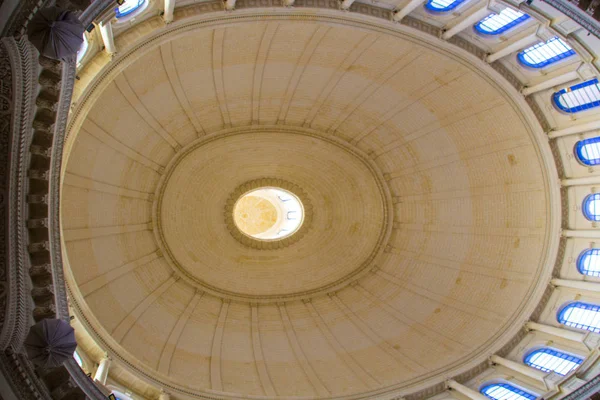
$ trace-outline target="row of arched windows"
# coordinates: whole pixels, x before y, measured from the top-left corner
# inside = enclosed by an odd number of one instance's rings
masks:
[[[553,95],[553,102],[559,110],[568,113],[574,113],[600,106],[600,85],[597,79],[593,79],[561,90]],[[527,48],[518,53],[517,57],[520,63],[527,67],[539,69],[577,54],[564,40],[556,36],[545,42],[541,42]],[[516,26],[530,19],[530,16],[520,11],[508,7],[498,13],[492,13],[473,26],[478,33],[485,35],[499,35]],[[451,11],[466,1],[464,0],[429,0],[424,7],[430,11],[439,13]]]
[[[524,356],[523,361],[526,365],[548,373],[553,372],[563,376],[569,374],[583,363],[584,357],[547,347],[532,350]],[[559,323],[572,328],[600,333],[600,305],[576,301],[567,304],[560,309],[556,317]],[[496,382],[498,383],[485,384],[479,392],[494,400],[534,400],[538,395],[506,382]],[[582,251],[577,260],[577,269],[582,274],[600,277],[600,249],[593,248]]]

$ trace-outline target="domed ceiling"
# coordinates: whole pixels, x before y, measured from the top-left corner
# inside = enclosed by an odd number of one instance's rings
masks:
[[[65,170],[62,191],[62,227],[65,254],[72,282],[73,300],[83,312],[89,328],[102,345],[131,369],[173,390],[173,396],[221,395],[227,397],[370,398],[390,390],[413,391],[480,362],[509,341],[539,301],[540,273],[546,264],[549,223],[548,176],[535,139],[535,125],[512,90],[496,82],[495,72],[478,60],[401,32],[313,18],[246,18],[221,23],[192,25],[157,36],[116,59],[99,75],[82,100]],[[305,220],[298,232],[281,241],[263,242],[241,235],[232,221],[232,206],[239,197],[256,187],[280,187],[296,195],[305,207]]]

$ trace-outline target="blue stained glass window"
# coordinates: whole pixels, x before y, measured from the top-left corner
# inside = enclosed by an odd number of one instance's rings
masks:
[[[490,398],[496,400],[535,400],[537,397],[537,395],[530,393],[511,385],[507,383],[496,383],[484,387],[481,389],[481,393]]]
[[[545,42],[541,42],[524,50],[518,54],[519,61],[524,65],[534,68],[541,68],[576,54],[574,50],[566,43],[558,37],[554,37]]]
[[[116,13],[116,18],[121,18],[128,15],[132,13],[140,7],[147,1],[145,0],[125,0],[124,3],[115,9]]]
[[[563,111],[569,113],[573,113],[600,106],[600,84],[596,78],[561,90],[553,94],[553,100],[556,106]]]
[[[578,367],[583,361],[581,358],[549,348],[544,348],[536,350],[529,353],[524,359],[525,364],[545,372],[549,372],[553,371],[563,376],[567,374]]]
[[[586,196],[582,205],[583,213],[586,218],[591,221],[600,221],[600,193],[596,193]]]
[[[570,327],[591,331],[596,333],[600,333],[600,306],[593,304],[578,302],[573,302],[564,307],[558,314],[557,318],[558,322]]]
[[[425,6],[428,10],[436,12],[447,12],[452,10],[456,8],[467,0],[428,0]]]
[[[527,14],[514,10],[511,8],[506,8],[498,14],[495,13],[491,14],[476,24],[475,29],[480,33],[488,35],[498,35],[525,21],[530,18]]]
[[[596,277],[600,277],[600,249],[589,249],[582,252],[579,257],[577,263],[578,271],[582,274]]]
[[[575,152],[577,157],[583,164],[591,166],[600,164],[600,137],[592,138],[578,141],[575,147]]]

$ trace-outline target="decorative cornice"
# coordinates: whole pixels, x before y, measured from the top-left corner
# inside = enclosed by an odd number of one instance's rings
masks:
[[[580,9],[576,6],[569,3],[569,0],[542,0],[546,3],[550,5],[562,13],[570,18],[598,38],[600,38],[600,23],[594,19],[584,11]]]
[[[245,246],[260,250],[266,250],[281,249],[289,246],[298,241],[305,235],[309,228],[312,221],[313,213],[313,207],[308,196],[301,187],[285,180],[274,178],[263,178],[247,182],[237,187],[231,194],[226,202],[224,216],[227,227],[233,237]],[[266,241],[258,240],[248,236],[240,231],[235,223],[233,214],[236,201],[247,192],[263,187],[274,187],[281,188],[290,192],[297,196],[303,205],[304,213],[303,223],[296,233],[290,236],[280,240]]]
[[[11,133],[10,161],[8,191],[8,231],[6,241],[8,252],[6,256],[8,302],[8,311],[0,336],[0,349],[4,349],[9,345],[20,346],[27,332],[31,310],[31,297],[29,293],[29,282],[27,275],[29,268],[28,250],[26,246],[27,234],[25,222],[27,214],[26,198],[28,187],[26,172],[30,163],[29,149],[32,138],[31,126],[35,107],[35,101],[37,69],[35,51],[26,39],[3,38],[1,43],[7,52],[13,76],[12,85],[12,124],[7,126]]]

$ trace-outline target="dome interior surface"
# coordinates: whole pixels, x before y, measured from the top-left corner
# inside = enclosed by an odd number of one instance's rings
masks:
[[[521,317],[546,259],[549,219],[546,173],[529,122],[509,92],[493,80],[487,66],[408,35],[317,20],[281,20],[236,21],[224,26],[200,26],[146,45],[117,60],[118,67],[97,82],[69,151],[62,188],[62,230],[66,260],[77,288],[74,297],[89,314],[94,333],[116,348],[131,365],[180,389],[200,393],[213,391],[245,396],[328,398],[362,395],[389,387],[414,387],[474,358],[486,358],[493,343]],[[236,188],[249,181],[268,178],[288,181],[302,189],[311,204],[311,222],[302,237],[283,248],[251,248],[233,237],[226,222],[226,202]]]

